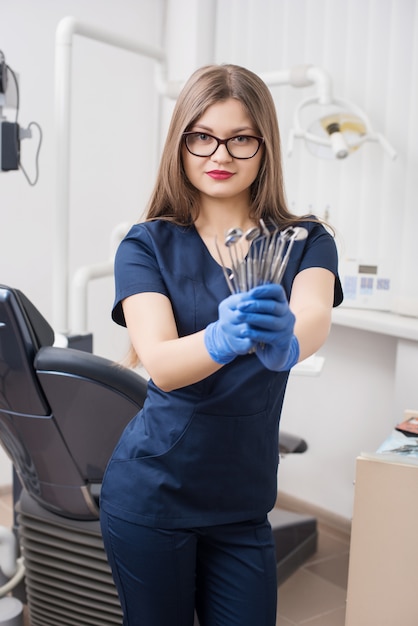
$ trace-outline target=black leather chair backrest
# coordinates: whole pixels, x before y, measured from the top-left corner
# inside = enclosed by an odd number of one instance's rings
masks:
[[[124,427],[143,405],[147,388],[147,381],[135,373],[111,361],[95,355],[77,350],[49,347],[45,347],[38,352],[35,358],[34,365],[38,379],[47,398],[58,429],[67,446],[80,473],[88,483],[100,483],[102,479],[107,463]]]
[[[13,290],[0,284],[0,409],[15,411],[19,413],[37,415],[47,415],[49,411],[47,402],[42,391],[33,368],[33,360],[40,347],[53,345],[54,339],[54,333],[51,327],[32,304],[23,295],[19,290]]]
[[[20,291],[0,285],[0,442],[10,457],[24,487],[41,505],[57,514],[76,519],[97,519],[100,484],[110,455],[124,427],[143,405],[147,387],[146,380],[134,372],[96,355],[72,349],[53,347],[54,335],[52,328],[30,301]]]

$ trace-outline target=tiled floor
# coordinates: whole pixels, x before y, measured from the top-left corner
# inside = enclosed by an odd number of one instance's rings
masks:
[[[320,524],[318,526],[319,533],[318,550],[310,559],[279,587],[279,593],[277,626],[344,626],[345,616],[345,604],[347,583],[349,548],[349,537],[343,533]],[[13,517],[11,492],[0,492],[0,525],[11,527]],[[30,626],[27,618],[24,626]]]
[[[345,620],[345,608],[348,573],[349,549],[349,536],[319,523],[318,528],[319,533],[318,550],[313,556],[279,587],[277,626],[344,626]]]

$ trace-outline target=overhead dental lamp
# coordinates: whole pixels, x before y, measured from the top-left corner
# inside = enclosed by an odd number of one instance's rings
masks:
[[[379,143],[392,159],[396,158],[396,152],[386,139],[381,134],[374,131],[369,120],[363,111],[356,105],[346,100],[338,99],[333,96],[331,78],[323,68],[311,65],[300,65],[288,69],[259,75],[270,86],[287,84],[293,87],[306,87],[314,85],[316,89],[317,95],[303,100],[296,108],[293,117],[293,127],[290,131],[288,143],[288,155],[292,154],[295,137],[304,139],[309,150],[317,157],[332,159],[344,159],[367,141],[374,141]],[[302,110],[306,113],[308,106],[314,113],[305,128],[301,122]]]
[[[293,127],[290,131],[288,146],[288,156],[292,154],[293,150],[294,138],[304,139],[309,150],[312,154],[320,158],[331,159],[344,159],[361,147],[365,142],[375,142],[379,143],[391,159],[395,159],[397,155],[394,149],[382,134],[374,131],[368,118],[360,108],[349,101],[333,98],[328,103],[320,102],[319,98],[312,97],[302,101],[295,110],[293,118]],[[319,115],[317,110],[316,115],[304,128],[301,122],[302,110],[311,107],[316,104],[319,108]]]

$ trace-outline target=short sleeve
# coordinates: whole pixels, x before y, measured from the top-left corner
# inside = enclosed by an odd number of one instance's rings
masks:
[[[293,280],[296,274],[306,269],[316,267],[327,269],[335,275],[333,307],[337,307],[343,300],[343,292],[338,272],[338,254],[334,238],[325,228],[322,224],[313,220],[301,223],[308,231],[308,236],[306,240],[295,243],[289,264],[290,268],[287,278]],[[289,294],[292,286],[287,284]]]
[[[112,319],[119,325],[126,326],[121,302],[126,298],[137,293],[148,292],[155,292],[167,295],[167,290],[158,264],[152,239],[144,225],[138,224],[132,227],[120,244],[116,253],[114,267],[115,289],[115,298],[112,311]]]
[[[331,236],[321,224],[316,224],[310,234],[310,244],[307,248],[300,265],[300,271],[309,267],[319,267],[327,269],[335,275],[334,296],[333,306],[336,307],[342,303],[343,299],[343,292],[341,283],[338,272],[338,254],[334,238]]]

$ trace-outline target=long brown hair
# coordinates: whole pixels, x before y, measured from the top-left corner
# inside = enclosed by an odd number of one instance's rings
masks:
[[[227,64],[204,66],[193,73],[181,91],[175,106],[162,155],[156,183],[148,205],[147,219],[165,218],[184,225],[193,223],[197,217],[199,209],[199,192],[188,182],[182,162],[183,133],[189,130],[212,104],[231,98],[239,100],[246,109],[254,124],[258,134],[264,138],[263,155],[259,172],[251,188],[251,199],[250,216],[254,219],[272,219],[277,224],[282,226],[301,219],[289,213],[286,202],[283,178],[280,136],[275,106],[269,88],[254,72],[236,65]]]

